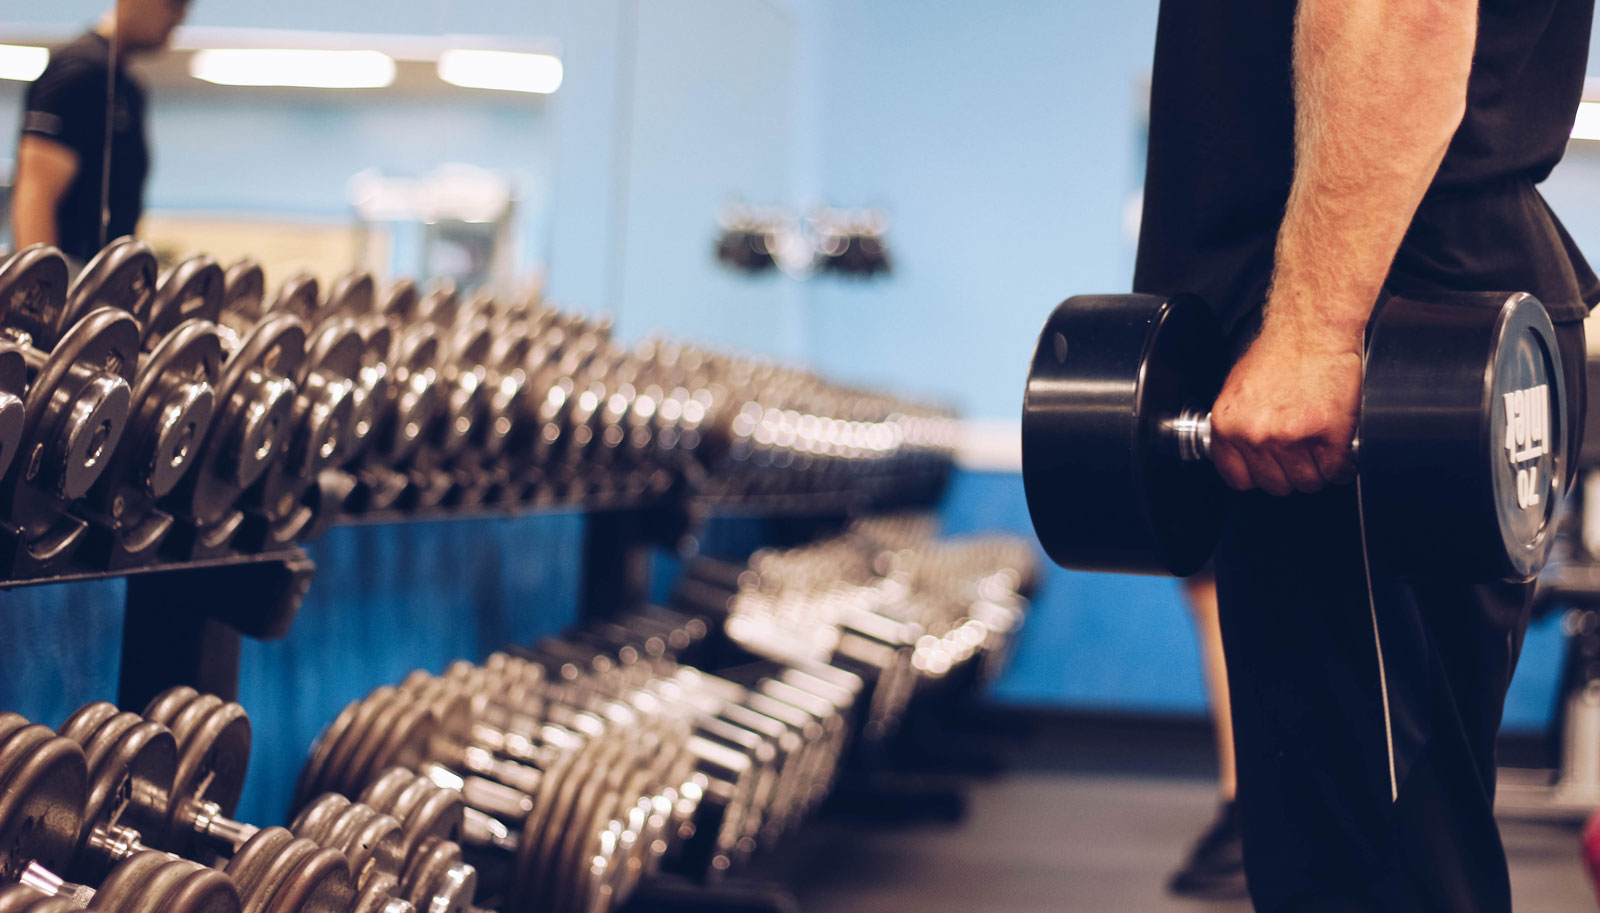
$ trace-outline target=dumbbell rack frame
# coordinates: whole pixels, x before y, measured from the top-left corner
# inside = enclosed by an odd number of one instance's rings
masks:
[[[186,684],[233,700],[237,696],[242,635],[269,641],[288,634],[316,567],[303,550],[295,549],[110,570],[73,569],[53,575],[0,582],[0,589],[30,588],[55,584],[126,578],[127,583],[117,703],[124,709],[140,710],[159,692],[175,684]],[[236,594],[224,603],[214,599],[215,592]]]

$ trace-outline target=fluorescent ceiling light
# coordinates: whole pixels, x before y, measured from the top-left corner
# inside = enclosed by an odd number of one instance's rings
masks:
[[[320,88],[383,88],[393,83],[396,72],[395,60],[380,52],[371,50],[257,49],[204,49],[196,52],[190,63],[190,73],[197,79],[222,85],[245,86],[278,86]]]
[[[49,54],[47,48],[0,44],[0,79],[15,80],[32,82],[40,76],[47,65]]]
[[[438,76],[442,81],[462,87],[548,94],[558,90],[563,78],[563,66],[559,57],[548,54],[484,50],[451,49],[441,52],[437,66]]]
[[[1600,140],[1600,102],[1586,101],[1579,104],[1575,121],[1571,134],[1571,138],[1583,140]]]

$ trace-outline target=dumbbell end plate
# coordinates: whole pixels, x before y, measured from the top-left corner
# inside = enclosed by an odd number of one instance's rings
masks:
[[[1359,434],[1362,509],[1369,560],[1389,575],[1485,582],[1531,580],[1544,565],[1553,544],[1557,508],[1562,500],[1567,460],[1566,391],[1561,355],[1554,327],[1541,303],[1525,293],[1490,292],[1436,296],[1425,302],[1395,296],[1383,303],[1373,322],[1367,353]]]
[[[1205,303],[1191,296],[1099,295],[1072,297],[1057,307],[1046,323],[1036,347],[1027,384],[1022,417],[1023,478],[1030,515],[1042,546],[1055,563],[1077,570],[1186,575],[1203,568],[1217,542],[1228,502],[1223,482],[1209,463],[1179,459],[1169,431],[1171,421],[1187,408],[1212,402],[1225,372],[1222,335]]]

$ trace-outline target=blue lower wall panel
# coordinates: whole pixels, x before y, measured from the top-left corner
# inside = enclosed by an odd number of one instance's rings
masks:
[[[1154,713],[1206,713],[1205,693],[1193,626],[1175,581],[1160,578],[1077,573],[1054,567],[1040,554],[1041,566],[1047,569],[1009,671],[995,684],[995,697],[1009,702]],[[963,472],[958,472],[944,505],[945,530],[955,533],[995,529],[1033,536],[1019,473],[1009,472]],[[1558,612],[1532,627],[1508,698],[1504,723],[1506,730],[1537,730],[1549,722],[1563,650]]]
[[[94,700],[115,700],[120,659],[125,584],[121,579],[0,591],[0,710],[19,712],[34,722],[56,727],[77,707]]]

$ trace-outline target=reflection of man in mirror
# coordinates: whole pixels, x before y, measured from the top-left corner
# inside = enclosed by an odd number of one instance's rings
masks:
[[[56,245],[78,264],[93,256],[108,240],[134,233],[141,215],[149,158],[145,135],[145,90],[124,68],[129,59],[164,48],[188,10],[189,0],[115,0],[115,10],[106,14],[95,29],[52,52],[47,68],[28,89],[18,151],[11,218],[17,248],[40,242]]]

